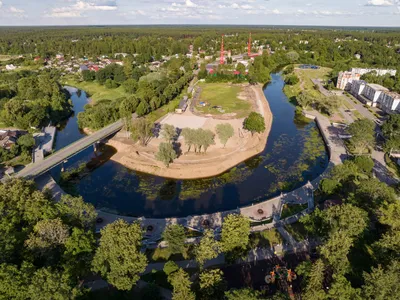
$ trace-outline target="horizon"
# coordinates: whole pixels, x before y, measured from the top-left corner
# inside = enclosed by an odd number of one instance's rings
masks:
[[[123,26],[180,25],[261,26],[297,26],[340,27],[386,27],[395,28],[400,27],[400,0],[355,0],[351,1],[339,0],[335,2],[324,0],[310,0],[305,2],[301,0],[239,0],[235,1],[221,0],[147,0],[143,1],[115,0],[70,0],[66,1],[58,0],[43,0],[38,3],[26,0],[0,0],[0,27],[15,26],[45,27],[52,26]]]

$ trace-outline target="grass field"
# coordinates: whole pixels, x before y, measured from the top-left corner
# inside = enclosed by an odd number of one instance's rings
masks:
[[[320,92],[314,88],[314,84],[311,79],[320,79],[324,80],[328,78],[328,74],[332,71],[330,68],[321,67],[321,68],[316,70],[310,69],[295,69],[294,73],[298,76],[300,80],[297,84],[292,86],[288,85],[285,85],[284,90],[285,94],[290,98],[296,97],[304,90],[305,90],[315,97],[320,97]]]
[[[121,86],[115,89],[109,89],[104,86],[99,84],[96,82],[80,82],[70,78],[66,78],[62,81],[65,85],[69,85],[80,89],[84,91],[89,94],[91,100],[95,102],[104,99],[113,100],[124,97],[128,95]]]
[[[5,128],[9,127],[7,126],[6,125],[6,124],[0,121],[0,129]]]
[[[216,115],[220,114],[235,113],[238,118],[245,117],[251,112],[251,105],[248,101],[239,99],[238,96],[241,91],[241,87],[237,86],[231,86],[226,83],[204,83],[199,85],[202,90],[200,96],[199,102],[205,102],[208,104],[205,107],[197,106],[197,110],[202,112],[206,114],[212,114]],[[223,112],[216,108],[212,108],[215,106],[220,106]]]
[[[257,246],[260,247],[271,247],[278,244],[282,244],[283,240],[281,236],[277,230],[275,229],[269,229],[271,230],[266,230],[259,232],[253,233],[250,238],[251,238],[251,245],[255,247]]]

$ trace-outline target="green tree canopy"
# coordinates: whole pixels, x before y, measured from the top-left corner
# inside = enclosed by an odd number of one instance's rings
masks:
[[[246,217],[242,215],[230,214],[224,220],[222,226],[221,241],[221,245],[224,252],[229,252],[235,250],[235,248],[246,249],[249,242],[250,226],[250,221]]]
[[[226,144],[230,138],[234,136],[234,129],[231,124],[227,123],[222,123],[224,124],[218,124],[216,127],[216,131],[220,140],[224,147],[225,149]]]
[[[368,119],[361,119],[354,122],[348,127],[348,131],[352,136],[349,141],[349,146],[355,153],[359,154],[363,154],[367,150],[372,149],[375,143],[375,138],[374,134],[375,124],[374,122]]]
[[[185,230],[183,226],[178,224],[171,224],[173,225],[168,225],[165,229],[162,235],[163,239],[167,242],[168,242],[168,248],[171,254],[183,253],[183,252],[185,248],[185,238],[186,240]]]
[[[176,160],[177,156],[176,152],[174,149],[172,144],[168,143],[160,143],[159,145],[159,149],[155,156],[157,160],[163,162],[166,167],[169,167],[170,163],[172,163],[175,158]]]
[[[201,267],[202,267],[207,260],[209,260],[213,259],[217,257],[220,251],[220,247],[219,242],[215,240],[213,231],[208,229],[204,231],[203,236],[200,241],[200,242],[195,249],[195,256],[196,260]]]
[[[266,128],[265,125],[265,121],[262,115],[258,113],[254,112],[251,112],[249,116],[244,121],[244,125],[243,123],[244,129],[248,130],[254,134],[255,132],[260,133],[264,132]]]
[[[172,273],[168,276],[168,280],[171,284],[173,286],[173,290],[172,299],[175,300],[192,300],[196,299],[194,294],[191,290],[191,284],[192,284],[189,278],[189,276],[184,270],[180,268],[178,271]]]
[[[140,141],[141,145],[146,146],[147,144],[153,136],[154,134],[154,124],[151,122],[143,118],[138,118],[133,121],[131,131],[131,136],[134,141]]]
[[[113,223],[108,225],[102,229],[99,247],[97,248],[92,265],[92,270],[99,273],[111,284],[120,290],[130,290],[140,278],[139,274],[143,272],[147,265],[147,259],[145,255],[140,252],[142,237],[142,230],[139,223],[129,224],[122,220],[118,220]]]

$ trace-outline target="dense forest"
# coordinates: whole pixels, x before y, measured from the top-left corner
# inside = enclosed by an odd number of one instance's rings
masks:
[[[49,123],[57,124],[64,119],[70,116],[72,112],[72,105],[69,99],[69,93],[61,87],[54,73],[46,71],[38,72],[23,71],[17,72],[0,73],[0,111],[1,121],[7,125],[16,127],[21,129],[38,128]]]

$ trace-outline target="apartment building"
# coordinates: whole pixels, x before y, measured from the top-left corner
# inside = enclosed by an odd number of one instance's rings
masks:
[[[380,85],[376,84],[369,84],[362,80],[353,81],[349,90],[351,94],[364,103],[370,106],[374,107],[378,107],[387,113],[400,112],[400,94],[395,93],[390,91],[386,88]]]
[[[361,76],[368,73],[373,72],[375,72],[378,76],[382,76],[388,74],[392,75],[390,76],[395,76],[397,72],[396,70],[388,69],[373,69],[357,68],[353,68],[348,71],[339,72],[338,76],[337,87],[339,89],[345,90],[349,90],[353,81],[357,81],[360,80]]]

